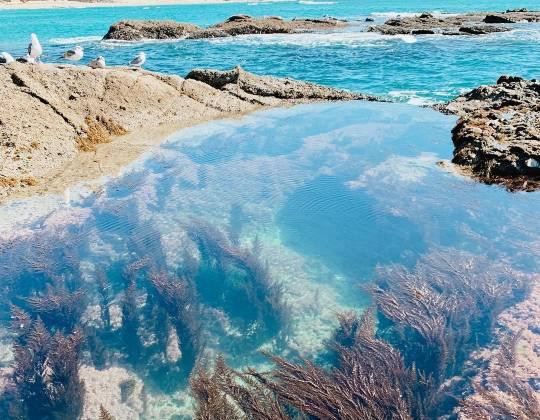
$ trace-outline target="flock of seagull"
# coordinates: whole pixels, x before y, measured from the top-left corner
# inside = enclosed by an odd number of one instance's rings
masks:
[[[15,61],[26,63],[37,63],[43,53],[43,49],[36,35],[32,32],[30,44],[28,46],[27,53],[25,56],[14,59],[12,55],[7,52],[0,53],[0,64],[9,64]],[[78,62],[84,57],[84,49],[78,45],[76,47],[63,53],[61,58],[73,62]],[[146,56],[144,52],[141,52],[128,64],[132,67],[142,67],[146,61]],[[106,68],[106,62],[104,56],[99,56],[88,63],[88,66],[92,68]]]

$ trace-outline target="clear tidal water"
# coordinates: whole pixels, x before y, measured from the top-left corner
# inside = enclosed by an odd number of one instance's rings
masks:
[[[502,74],[515,74],[530,78],[540,77],[540,25],[516,25],[513,32],[480,37],[456,37],[426,36],[387,37],[363,32],[366,17],[373,17],[379,24],[395,14],[427,11],[456,12],[479,10],[504,10],[517,7],[540,8],[537,1],[528,0],[519,2],[502,0],[492,1],[383,1],[338,0],[334,1],[287,1],[264,3],[238,3],[211,5],[193,5],[10,11],[0,10],[0,48],[22,56],[31,32],[36,32],[46,47],[44,61],[58,61],[62,51],[80,44],[86,49],[87,59],[103,54],[110,65],[126,64],[137,52],[144,50],[148,56],[147,69],[183,75],[195,67],[231,68],[238,64],[253,72],[281,76],[288,76],[348,89],[389,96],[404,102],[421,103],[446,100],[482,83],[492,83]],[[290,35],[250,36],[217,40],[198,40],[152,43],[121,44],[99,41],[112,23],[122,19],[171,19],[205,25],[216,23],[238,12],[256,16],[279,15],[285,18],[333,16],[351,20],[351,27],[334,33]]]
[[[238,64],[255,73],[294,77],[343,88],[389,96],[407,104],[353,102],[318,104],[262,111],[240,119],[214,122],[178,132],[94,192],[80,185],[67,189],[64,195],[20,200],[0,207],[0,261],[4,295],[16,283],[28,293],[43,291],[44,266],[58,278],[69,278],[74,254],[80,262],[80,272],[90,305],[83,316],[91,323],[95,317],[97,296],[96,274],[104,270],[111,280],[116,313],[123,297],[122,272],[127,261],[133,262],[139,249],[160,261],[162,271],[182,276],[188,254],[196,253],[187,231],[194,222],[212,226],[227,234],[239,248],[257,248],[272,280],[280,283],[290,310],[290,328],[284,343],[271,336],[251,346],[247,332],[236,325],[203,323],[208,354],[222,353],[233,366],[264,365],[258,350],[265,349],[287,356],[317,356],[336,324],[335,314],[345,309],[363,309],[371,302],[358,286],[370,280],[377,266],[401,264],[411,268],[419,258],[438,250],[452,249],[471,256],[481,255],[525,271],[537,271],[540,225],[536,210],[540,204],[539,193],[510,193],[500,187],[483,185],[455,173],[447,162],[452,156],[451,130],[456,119],[413,105],[446,100],[481,83],[493,83],[500,74],[509,73],[532,78],[540,76],[540,26],[517,24],[513,32],[482,37],[386,37],[362,32],[368,15],[381,22],[396,13],[430,11],[503,10],[520,6],[534,9],[537,2],[485,1],[384,1],[337,0],[210,5],[11,11],[0,10],[0,49],[22,54],[32,30],[42,39],[46,52],[44,61],[56,61],[61,51],[78,44],[85,47],[87,56],[105,55],[110,65],[122,65],[139,50],[148,52],[148,69],[183,75],[193,67],[230,68]],[[308,17],[327,15],[350,19],[354,24],[343,31],[295,35],[249,36],[218,40],[130,43],[100,42],[110,24],[121,19],[173,19],[207,25],[238,13]],[[147,419],[189,414],[190,401],[183,387],[172,398],[150,388]],[[12,363],[7,302],[0,301],[0,369]],[[235,314],[250,313],[250,306],[238,300]],[[89,386],[87,391],[98,404],[101,397]],[[97,375],[114,384],[111,371]],[[211,293],[199,289],[203,304]]]
[[[11,203],[0,208],[0,265],[7,285],[22,281],[29,290],[41,288],[43,265],[52,262],[52,272],[67,279],[70,274],[69,254],[79,257],[85,290],[95,309],[97,272],[107,271],[115,294],[113,307],[122,301],[122,273],[128,261],[136,261],[137,251],[163,261],[160,269],[181,275],[193,245],[186,230],[194,220],[227,233],[240,248],[250,248],[258,241],[261,259],[267,263],[271,279],[282,284],[286,302],[291,306],[291,323],[286,343],[279,346],[272,336],[250,347],[248,338],[232,326],[220,329],[210,323],[204,324],[208,354],[222,353],[233,366],[264,365],[257,350],[265,349],[287,355],[317,356],[335,326],[336,311],[365,308],[370,302],[358,286],[370,280],[376,267],[400,263],[411,268],[420,257],[436,251],[452,249],[471,256],[484,256],[526,271],[537,270],[540,224],[534,214],[540,203],[537,193],[509,193],[501,188],[480,184],[456,174],[450,167],[437,162],[451,158],[450,131],[456,120],[431,110],[405,104],[351,102],[309,105],[259,112],[238,120],[225,120],[183,130],[125,170],[124,174],[104,184],[96,193],[74,186],[61,197],[39,198]],[[190,400],[181,388],[171,401],[150,387],[147,418],[167,418],[172,414],[189,414]],[[240,300],[234,306],[248,317],[251,308]],[[198,293],[204,305],[211,291],[200,288]],[[9,351],[4,350],[4,367],[10,363]],[[86,316],[91,322],[96,310],[86,309]],[[6,334],[4,349],[10,343]]]

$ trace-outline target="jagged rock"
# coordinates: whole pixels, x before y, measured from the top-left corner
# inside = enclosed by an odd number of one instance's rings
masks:
[[[451,136],[455,147],[453,162],[469,170],[473,176],[487,183],[500,183],[513,190],[532,190],[540,187],[540,83],[534,80],[528,81],[519,77],[503,76],[492,86],[481,86],[438,108],[444,112],[460,116]]]
[[[256,18],[246,15],[233,15],[224,22],[205,28],[201,28],[195,25],[171,21],[121,21],[112,25],[103,39],[110,39],[134,41],[144,39],[179,39],[183,38],[196,39],[222,37],[252,34],[296,33],[301,32],[337,28],[345,26],[346,22],[334,18],[316,19],[300,19],[286,20],[276,16],[261,18]]]
[[[439,33],[445,35],[481,35],[489,33],[507,31],[509,28],[498,26],[485,25],[488,24],[504,24],[524,21],[529,22],[540,22],[540,12],[529,12],[525,10],[516,10],[503,13],[489,12],[491,13],[470,13],[437,17],[429,13],[423,13],[417,16],[400,17],[387,20],[383,25],[375,25],[368,28],[369,32],[376,32],[387,35],[413,34],[417,35]]]
[[[286,78],[279,78],[255,75],[237,68],[233,70],[224,72],[215,70],[199,69],[192,70],[186,77],[189,81],[191,79],[199,81],[218,89],[228,91],[233,93],[237,96],[245,99],[256,97],[260,101],[264,101],[264,98],[278,98],[284,100],[312,100],[316,98],[324,100],[357,100],[359,99],[373,101],[379,99],[373,96],[347,92],[311,83],[298,81]]]
[[[238,68],[230,72],[199,70],[191,72],[187,79],[140,70],[124,68],[93,69],[81,66],[42,64],[34,65],[15,63],[0,66],[0,165],[2,171],[0,178],[0,198],[35,183],[45,182],[61,172],[63,167],[72,161],[76,154],[95,149],[99,143],[110,142],[118,135],[165,125],[181,127],[212,119],[241,114],[265,107],[330,100],[376,99],[372,97],[297,81],[252,75]]]
[[[486,25],[475,25],[473,26],[464,26],[459,28],[459,32],[471,35],[482,35],[492,33],[502,32],[506,32],[510,30],[510,28],[494,26]]]
[[[145,39],[175,39],[183,38],[194,32],[201,30],[201,28],[192,24],[169,21],[149,20],[145,21],[141,20],[131,20],[127,21],[121,21],[113,24],[103,39],[110,39],[130,41],[139,41]]]

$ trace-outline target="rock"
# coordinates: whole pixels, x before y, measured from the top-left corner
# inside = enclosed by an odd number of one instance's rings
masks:
[[[540,12],[514,11],[508,11],[505,13],[498,13],[494,12],[486,13],[470,13],[437,17],[429,13],[423,13],[417,16],[413,16],[394,18],[387,20],[383,25],[375,25],[368,28],[369,32],[376,32],[387,35],[412,34],[427,34],[440,33],[444,35],[479,35],[496,32],[502,32],[508,30],[507,28],[484,25],[493,23],[502,24],[512,23],[524,21],[529,22],[540,22]]]
[[[459,32],[471,35],[483,35],[492,33],[505,32],[510,31],[510,28],[486,25],[475,25],[473,26],[464,26],[459,28]]]
[[[484,18],[483,22],[490,24],[505,23],[516,23],[511,19],[509,19],[509,18],[502,15],[495,15],[491,14],[493,15],[488,15]]]
[[[540,115],[540,83],[513,76],[501,76],[496,85],[479,87],[438,108],[444,112],[457,115],[460,117],[452,132],[452,137],[455,148],[453,162],[465,168],[476,178],[487,183],[500,183],[512,190],[534,190],[540,187]]]
[[[199,69],[192,70],[186,77],[187,80],[196,80],[204,83],[217,89],[234,93],[238,97],[247,100],[255,98],[259,101],[264,102],[265,98],[277,98],[281,100],[304,101],[311,101],[316,99],[323,100],[352,100],[359,99],[371,101],[378,100],[378,98],[368,95],[363,95],[344,91],[311,83],[298,81],[286,78],[279,78],[264,76],[258,76],[244,71],[238,67],[236,69],[224,72],[215,70]]]
[[[100,143],[111,142],[119,135],[162,126],[184,127],[211,119],[239,115],[265,107],[331,100],[377,99],[373,97],[298,81],[253,75],[238,68],[229,72],[206,70],[193,70],[187,78],[124,68],[93,69],[81,66],[42,64],[34,66],[15,63],[8,66],[0,66],[0,109],[2,109],[0,129],[0,165],[2,172],[0,179],[0,198],[24,188],[30,178],[44,184],[63,171],[64,166],[72,162],[77,154],[96,149]]]
[[[373,18],[369,18],[369,17],[365,19],[365,22],[374,22],[374,19]]]
[[[233,15],[224,22],[205,28],[201,28],[195,25],[171,21],[121,21],[112,25],[103,39],[109,39],[135,41],[145,39],[179,39],[183,38],[198,39],[222,37],[252,34],[296,33],[308,31],[332,29],[347,26],[346,22],[334,18],[314,19],[297,19],[286,21],[280,17],[274,16],[262,18],[254,18],[248,15]]]
[[[131,20],[127,21],[121,21],[112,25],[103,39],[110,40],[139,41],[145,39],[174,39],[183,38],[194,32],[201,30],[201,28],[195,25],[170,21],[166,21],[150,20],[146,21],[140,20]]]
[[[414,35],[420,35],[431,34],[435,34],[435,31],[428,29],[420,29],[418,30],[413,30],[411,33]]]

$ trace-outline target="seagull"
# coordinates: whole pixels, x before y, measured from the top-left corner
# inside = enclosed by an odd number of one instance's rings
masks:
[[[146,56],[144,52],[140,52],[129,64],[130,66],[135,67],[142,67],[146,60]]]
[[[2,52],[0,55],[0,64],[9,64],[15,61],[12,55],[6,52]]]
[[[69,50],[63,53],[62,57],[66,60],[71,61],[78,61],[82,59],[84,55],[84,50],[81,46],[76,46],[73,50]]]
[[[22,63],[32,64],[35,63],[35,59],[28,54],[25,55],[25,56],[17,58],[16,61]]]
[[[88,66],[95,69],[101,68],[102,69],[106,67],[105,58],[102,56],[98,56],[97,58],[93,60],[88,63]]]
[[[32,33],[31,36],[31,41],[29,45],[28,46],[28,55],[36,61],[38,60],[41,55],[42,55],[43,51],[42,47],[36,35],[37,34]]]

